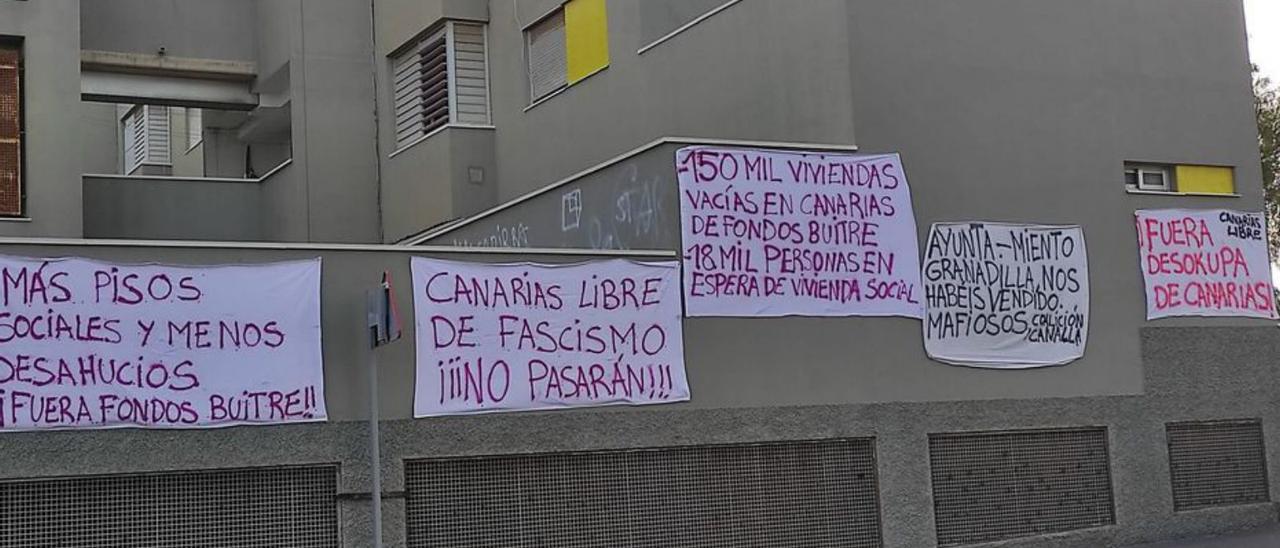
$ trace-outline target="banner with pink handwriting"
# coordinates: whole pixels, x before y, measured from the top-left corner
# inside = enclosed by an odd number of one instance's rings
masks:
[[[615,260],[568,265],[463,263],[415,257],[412,262],[417,352],[417,371],[414,410],[417,417],[502,411],[516,411],[623,404],[659,404],[689,400],[684,364],[677,262],[645,263]]]
[[[684,305],[688,316],[898,316],[922,318],[924,313],[917,231],[907,179],[898,154],[861,155],[700,147],[680,148],[676,159],[681,198]]]
[[[1264,217],[1262,213],[1219,210],[1162,209],[1136,211],[1136,224],[1140,254],[1140,264],[1145,282],[1148,320],[1176,316],[1235,316],[1277,319],[1274,299]]]
[[[320,260],[249,266],[192,267],[118,264],[78,258],[50,259],[0,257],[0,431],[57,428],[196,428],[317,421],[326,419],[321,349],[320,302]]]

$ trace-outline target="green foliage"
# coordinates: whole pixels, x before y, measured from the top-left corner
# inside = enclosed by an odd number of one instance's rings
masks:
[[[1255,66],[1254,77],[1255,113],[1257,118],[1264,190],[1270,243],[1274,257],[1280,257],[1275,251],[1280,251],[1280,90],[1268,78],[1258,75]]]

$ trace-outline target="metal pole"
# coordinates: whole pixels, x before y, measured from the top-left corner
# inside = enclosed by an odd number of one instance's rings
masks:
[[[373,548],[382,548],[382,515],[381,510],[382,492],[379,431],[379,400],[377,374],[377,350],[376,345],[371,351],[369,372],[370,394],[370,417],[369,421],[370,433],[370,448],[372,492],[372,508]]]

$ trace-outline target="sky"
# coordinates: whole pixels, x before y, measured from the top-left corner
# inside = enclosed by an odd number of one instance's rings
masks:
[[[1280,81],[1280,0],[1244,0],[1248,29],[1251,60],[1261,68],[1262,73],[1275,81]]]

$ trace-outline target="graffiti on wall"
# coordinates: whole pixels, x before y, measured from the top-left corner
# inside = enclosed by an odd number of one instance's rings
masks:
[[[664,203],[668,187],[659,175],[642,175],[634,163],[623,168],[621,176],[614,180],[604,208],[589,208],[583,205],[580,194],[576,199],[578,208],[577,217],[582,221],[569,229],[566,223],[563,231],[584,230],[585,242],[594,250],[625,250],[637,247],[655,247],[655,243],[665,237],[671,229],[670,223],[674,221],[665,209]],[[567,207],[571,204],[570,193],[563,197],[562,216],[569,211]]]
[[[530,228],[525,223],[519,222],[512,224],[496,224],[487,232],[482,233],[476,237],[456,236],[452,238],[452,245],[456,247],[505,248],[530,248],[529,238]]]
[[[575,189],[562,195],[561,204],[561,223],[562,231],[570,231],[579,228],[581,219],[582,209],[582,193],[581,189]]]

